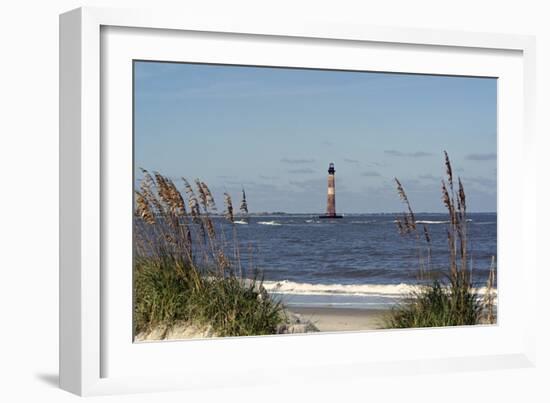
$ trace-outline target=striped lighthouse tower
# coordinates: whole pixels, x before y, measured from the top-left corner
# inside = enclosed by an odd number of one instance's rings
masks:
[[[331,162],[329,165],[328,174],[327,202],[327,207],[325,215],[320,216],[320,218],[342,218],[342,216],[336,214],[335,191],[335,172],[334,163]]]

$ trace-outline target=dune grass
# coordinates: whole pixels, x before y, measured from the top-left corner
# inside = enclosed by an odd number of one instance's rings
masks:
[[[243,276],[231,197],[225,194],[225,210],[223,216],[217,213],[217,207],[208,186],[197,179],[194,188],[185,178],[186,200],[171,180],[157,173],[153,175],[143,170],[144,177],[136,194],[136,206],[134,224],[134,334],[147,333],[158,327],[167,329],[180,323],[211,328],[216,336],[237,336],[271,334],[276,332],[277,326],[285,321],[282,304],[268,295],[257,272],[249,267],[250,279]]]
[[[435,280],[432,284],[425,286],[414,292],[402,303],[393,308],[386,321],[386,326],[390,328],[439,327],[448,326],[475,325],[480,323],[483,312],[483,305],[479,303],[479,296],[469,287],[447,286]]]
[[[491,267],[485,295],[481,297],[476,291],[471,280],[471,271],[468,267],[469,252],[468,247],[468,228],[466,195],[462,181],[458,177],[458,190],[454,181],[452,167],[447,152],[445,154],[446,180],[441,181],[442,201],[449,215],[447,239],[449,258],[449,265],[446,282],[435,278],[431,283],[421,285],[418,290],[410,294],[403,303],[393,307],[386,321],[386,327],[391,328],[432,327],[470,325],[495,323],[496,319],[494,311],[494,257]],[[423,281],[430,276],[431,237],[426,225],[418,226],[411,204],[400,181],[396,177],[397,191],[407,210],[403,215],[396,220],[399,233],[406,237],[413,237],[416,241],[419,263],[418,278]]]

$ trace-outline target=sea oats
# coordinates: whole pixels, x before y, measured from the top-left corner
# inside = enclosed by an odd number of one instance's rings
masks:
[[[429,233],[428,228],[426,224],[423,224],[423,228],[425,239],[428,244],[431,242],[431,238]]]
[[[224,194],[224,201],[226,209],[225,214],[225,218],[229,221],[233,223],[234,221],[233,207],[231,197],[226,191]]]
[[[452,192],[453,186],[453,173],[452,168],[449,157],[447,151],[444,151],[445,160],[446,172],[449,186],[450,186]]]
[[[195,183],[198,193],[199,199],[204,211],[208,211],[207,195],[202,183],[199,179],[195,179]]]
[[[135,191],[136,197],[136,208],[138,216],[142,218],[145,222],[151,225],[155,224],[155,220],[154,215],[151,211],[150,206],[146,198],[139,191]]]
[[[201,182],[201,187],[203,190],[205,194],[206,200],[206,205],[210,210],[211,211],[217,211],[217,207],[213,196],[209,188],[205,182]]]
[[[408,229],[412,230],[416,230],[416,221],[415,216],[408,198],[400,181],[396,178],[393,179],[396,181],[398,193],[401,199],[405,204],[408,210],[409,217],[406,219],[405,224],[407,224]]]

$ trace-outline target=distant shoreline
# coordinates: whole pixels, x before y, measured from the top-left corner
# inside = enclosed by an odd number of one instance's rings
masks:
[[[318,216],[324,212],[297,212],[293,213],[287,212],[250,212],[245,216],[252,217],[279,216]],[[397,215],[399,216],[403,214],[398,212],[339,212],[337,213],[344,216],[373,215]],[[448,213],[441,211],[443,212],[420,212],[414,214],[418,215],[448,215]],[[498,212],[490,211],[477,211],[473,212],[468,212],[468,215],[473,214],[492,214],[496,215]],[[223,217],[223,214],[209,213],[213,217]],[[236,212],[234,217],[242,217],[243,215],[237,212]]]

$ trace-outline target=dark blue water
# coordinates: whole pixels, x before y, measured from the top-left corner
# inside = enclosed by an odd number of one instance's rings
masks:
[[[399,234],[395,222],[396,214],[370,214],[348,215],[338,220],[320,220],[317,215],[295,215],[251,217],[248,225],[237,225],[238,236],[241,248],[243,266],[248,266],[251,249],[254,266],[262,269],[265,280],[315,284],[414,284],[418,282],[418,272],[420,265],[418,254],[419,244],[424,258],[424,267],[434,273],[448,273],[449,257],[447,240],[448,218],[445,214],[417,214],[416,219],[419,224],[425,223],[431,236],[431,262],[427,267],[427,245],[421,232],[418,245],[414,238],[405,238]],[[470,213],[468,227],[468,244],[469,250],[468,267],[472,272],[474,283],[482,285],[486,283],[491,264],[491,258],[497,256],[497,218],[495,213]]]

